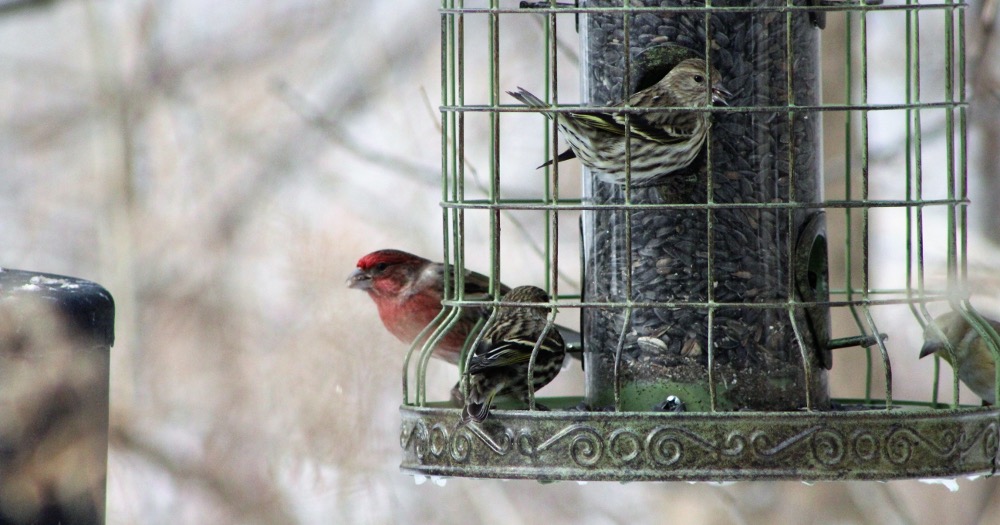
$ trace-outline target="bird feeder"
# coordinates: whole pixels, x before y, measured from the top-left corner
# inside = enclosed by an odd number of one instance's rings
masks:
[[[924,286],[922,248],[924,206],[939,206],[953,216],[964,217],[967,195],[963,162],[943,168],[953,175],[946,198],[924,203],[919,192],[897,200],[869,199],[868,112],[886,109],[867,100],[867,19],[901,12],[911,28],[926,8],[941,11],[949,40],[945,75],[959,82],[942,100],[922,100],[910,90],[899,103],[918,124],[922,108],[943,108],[951,123],[965,111],[962,48],[964,4],[884,6],[877,2],[678,0],[651,3],[634,0],[591,0],[577,3],[523,2],[516,8],[443,1],[443,78],[445,250],[460,267],[464,214],[474,210],[541,209],[557,217],[564,210],[582,210],[583,284],[579,301],[560,299],[557,307],[581,310],[586,380],[582,399],[542,399],[551,411],[499,409],[480,425],[459,425],[459,409],[419,398],[402,406],[403,471],[419,475],[552,480],[728,480],[783,479],[818,480],[924,478],[993,472],[1000,444],[1000,410],[936,402],[893,400],[888,337],[874,322],[873,308],[909,304],[923,326],[929,319],[924,304],[950,301],[975,318],[966,299]],[[497,82],[499,21],[536,15],[546,21],[548,64],[556,63],[555,32],[567,15],[575,15],[580,36],[582,104],[557,106],[567,111],[609,107],[661,78],[681,56],[701,56],[717,69],[732,96],[728,106],[696,109],[711,113],[712,127],[705,148],[692,164],[654,185],[604,183],[585,169],[582,199],[546,195],[531,203],[471,202],[462,195],[462,163],[446,152],[462,152],[464,114],[487,111],[493,123],[511,108],[494,96],[487,105],[466,105],[450,86],[463,86],[464,26],[471,17],[487,17],[492,61],[490,82]],[[877,291],[868,280],[869,213],[876,206],[907,215],[907,279],[899,289]],[[849,73],[860,69],[861,95],[848,88],[846,104],[825,104],[820,94],[819,39],[828,15],[845,17],[849,43],[855,30],[860,33],[861,58],[846,50]],[[861,167],[847,162],[844,195],[829,199],[823,195],[821,118],[833,111],[861,121]],[[885,379],[885,399],[833,399],[827,376],[837,373],[835,353],[856,351],[880,355]],[[826,226],[832,212],[847,220],[846,254],[863,253],[861,287],[854,274],[830,275]],[[851,311],[857,331],[832,338],[830,310]],[[919,40],[907,34],[907,69],[920,73]],[[951,242],[949,275],[956,277],[965,253]],[[494,136],[493,185],[501,184],[498,155],[503,153]],[[905,174],[920,189],[923,181],[919,166]],[[954,239],[966,222],[958,220],[947,233]],[[469,306],[453,297],[444,304],[452,309]],[[499,241],[499,228],[493,220],[494,249]],[[920,159],[919,147],[906,152]],[[860,221],[860,235],[849,234]]]

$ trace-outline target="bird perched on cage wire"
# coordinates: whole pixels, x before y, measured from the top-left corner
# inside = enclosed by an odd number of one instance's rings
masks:
[[[462,415],[462,422],[483,421],[489,414],[492,401],[496,395],[508,395],[519,398],[527,404],[529,390],[528,375],[530,359],[537,343],[538,349],[534,364],[531,388],[538,390],[552,381],[560,371],[565,355],[565,344],[557,329],[551,328],[546,330],[550,308],[546,306],[504,306],[500,305],[494,324],[490,326],[474,349],[468,365],[469,389]],[[545,291],[535,286],[520,286],[503,295],[502,302],[525,303],[549,303],[549,297]]]
[[[376,305],[381,320],[387,330],[404,343],[411,344],[425,327],[432,323],[441,310],[444,291],[445,265],[401,250],[383,249],[368,254],[359,259],[357,267],[347,278],[348,287],[366,291]],[[463,345],[478,321],[488,319],[493,309],[489,307],[462,308],[457,320],[450,330],[438,343],[433,352],[434,357],[457,365]],[[489,300],[489,279],[481,274],[466,270],[464,276],[464,297],[469,300]],[[581,345],[581,335],[574,330],[557,325],[556,329],[564,340],[568,341],[574,352],[579,356]],[[500,294],[508,293],[510,288],[500,283]]]
[[[677,108],[707,107],[715,103],[725,104],[731,94],[722,86],[719,72],[713,66],[706,77],[706,62],[700,58],[689,58],[678,63],[660,81],[628,97],[628,106],[638,108],[674,107],[676,109],[628,114],[628,126],[623,112],[609,113],[589,111],[573,111],[559,116],[559,127],[574,154],[585,165],[595,170],[602,181],[623,184],[626,180],[626,170],[631,174],[631,183],[636,187],[654,185],[664,177],[691,164],[701,151],[710,127],[710,113]],[[507,93],[532,108],[549,108],[548,104],[523,88]],[[564,160],[572,157],[562,154],[556,160]],[[626,154],[626,136],[631,138]]]
[[[938,355],[953,367],[957,367],[959,379],[986,403],[991,405],[996,403],[994,388],[995,380],[995,363],[988,345],[979,332],[959,312],[950,312],[937,317],[924,330],[924,344],[920,353],[920,358],[933,354]],[[1000,322],[985,319],[994,330],[1000,332]],[[954,357],[948,350],[948,345],[939,337],[939,332],[944,334],[954,353]]]

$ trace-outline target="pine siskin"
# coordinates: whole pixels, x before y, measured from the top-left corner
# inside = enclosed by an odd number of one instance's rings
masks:
[[[376,305],[381,319],[386,329],[404,343],[411,344],[425,327],[432,323],[441,310],[444,288],[444,265],[401,250],[387,249],[370,253],[361,258],[347,280],[348,287],[366,291]],[[489,318],[492,308],[463,308],[457,321],[448,334],[443,337],[433,351],[433,356],[456,365],[461,351],[469,334],[479,320]],[[469,300],[489,300],[489,279],[484,275],[466,270],[464,281],[465,287],[465,298]],[[578,352],[580,345],[580,333],[556,324],[555,328]],[[511,289],[501,283],[500,288],[501,293],[506,293]]]
[[[508,395],[520,398],[527,404],[528,390],[528,364],[533,351],[547,323],[548,307],[523,307],[501,306],[494,323],[473,351],[467,373],[470,377],[468,396],[462,415],[462,422],[483,421],[489,414],[491,403],[496,395]],[[551,328],[541,342],[536,357],[532,384],[535,390],[545,387],[559,372],[565,356],[564,341],[557,330]],[[548,302],[549,298],[545,291],[533,286],[522,286],[514,289],[503,297],[504,302]]]
[[[986,403],[995,404],[996,400],[994,391],[995,377],[995,367],[992,353],[980,334],[959,312],[949,312],[934,319],[933,323],[946,337],[954,352],[954,357],[958,362],[958,378]],[[936,354],[954,367],[955,365],[945,343],[938,336],[936,331],[929,324],[924,331],[925,342],[920,353],[920,357]],[[1000,323],[987,319],[986,320],[996,331],[1000,332]]]
[[[630,114],[628,128],[623,114],[581,111],[562,114],[559,119],[559,126],[569,146],[583,164],[595,170],[599,178],[607,182],[623,184],[626,180],[626,170],[630,171],[632,185],[636,187],[654,185],[664,177],[691,164],[701,151],[710,127],[710,116],[707,112],[678,109],[666,109],[662,111]],[[700,57],[683,60],[673,68],[657,83],[632,95],[628,101],[628,106],[640,108],[673,107],[707,107],[715,102],[724,104],[730,93],[721,86],[719,71],[712,67],[710,80],[705,78],[706,64]],[[548,104],[521,87],[517,92],[507,92],[526,105],[537,108],[549,108]],[[626,163],[626,131],[630,137],[629,164]],[[560,154],[560,160],[572,157]]]
[[[651,87],[661,80],[672,69],[681,62],[690,58],[696,58],[700,56],[692,49],[681,45],[670,43],[663,43],[648,47],[638,54],[631,60],[632,72],[629,78],[632,84],[629,90],[630,95]],[[537,168],[544,167],[555,162],[561,162],[576,158],[576,154],[570,147],[552,159],[548,160]]]

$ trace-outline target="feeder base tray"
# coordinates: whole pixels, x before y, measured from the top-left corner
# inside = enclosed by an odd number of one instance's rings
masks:
[[[909,478],[943,478],[993,473],[1000,443],[1000,411],[994,407],[946,409],[856,406],[821,412],[747,412],[701,413],[588,412],[557,408],[574,406],[579,399],[538,399],[553,411],[496,410],[481,424],[460,425],[460,409],[443,405],[426,407],[402,406],[401,444],[404,454],[400,470],[414,475],[512,479],[604,481],[635,481],[838,480],[883,480]]]

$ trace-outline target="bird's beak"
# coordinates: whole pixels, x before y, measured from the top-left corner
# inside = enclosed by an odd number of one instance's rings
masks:
[[[371,288],[371,276],[359,268],[353,271],[349,276],[346,281],[348,288],[363,290],[367,290]]]
[[[923,346],[919,355],[919,358],[923,358],[927,356],[935,353],[944,348],[944,347],[940,342],[934,341],[927,341]]]
[[[716,84],[712,86],[712,101],[714,105],[728,106],[728,99],[732,97],[732,93],[727,90],[720,84]]]

